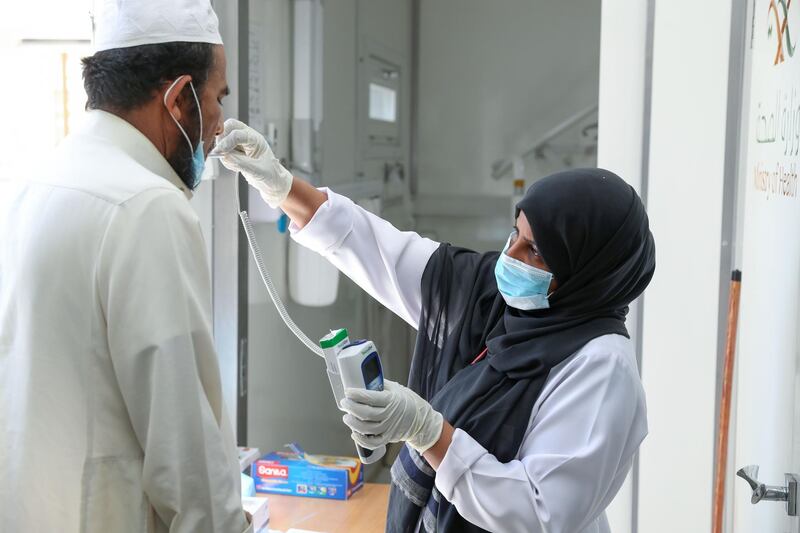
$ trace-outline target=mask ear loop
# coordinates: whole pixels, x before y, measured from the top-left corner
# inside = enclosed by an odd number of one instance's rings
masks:
[[[191,153],[195,153],[190,139],[186,132],[174,116],[167,105],[167,100],[168,96],[177,83],[185,76],[181,76],[175,79],[165,93],[163,99],[164,105],[168,112],[168,113],[175,123],[178,128],[181,132],[189,145]],[[202,140],[202,114],[200,114],[201,138]],[[194,89],[190,81],[190,84],[194,94]],[[196,92],[195,94],[195,99],[197,100]],[[198,112],[199,110],[199,101],[198,103]]]
[[[200,134],[199,143],[203,144],[203,118],[199,100],[192,82],[190,80],[190,87],[197,105],[200,127]]]

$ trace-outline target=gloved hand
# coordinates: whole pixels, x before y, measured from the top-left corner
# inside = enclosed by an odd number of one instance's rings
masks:
[[[223,133],[217,139],[216,145],[212,153],[221,156],[220,160],[225,167],[236,172],[241,172],[248,182],[252,186],[260,192],[262,197],[271,207],[276,208],[285,200],[289,193],[291,188],[293,177],[289,171],[283,167],[270,148],[265,138],[258,132],[240,121],[233,119],[229,119],[225,121]]]
[[[343,416],[344,423],[353,431],[352,438],[358,444],[367,449],[374,449],[391,442],[405,441],[417,451],[423,453],[433,446],[440,438],[443,426],[443,416],[433,409],[431,405],[411,390],[393,381],[384,380],[384,391],[373,391],[349,388],[345,390],[345,397],[340,407],[348,413]]]

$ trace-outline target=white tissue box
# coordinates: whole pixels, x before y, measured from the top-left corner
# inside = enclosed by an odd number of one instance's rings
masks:
[[[258,533],[263,529],[265,530],[269,520],[269,512],[268,499],[264,497],[242,497],[242,504],[245,511],[249,513],[252,517],[253,530]]]

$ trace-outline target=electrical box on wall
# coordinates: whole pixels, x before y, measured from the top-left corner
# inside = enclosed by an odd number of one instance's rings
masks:
[[[394,52],[364,37],[359,56],[359,83],[358,92],[359,110],[358,125],[361,159],[401,158],[403,147],[401,136],[403,103],[400,97],[402,88],[401,77],[403,72],[401,54]]]
[[[292,166],[318,186],[327,186],[354,199],[384,197],[391,179],[393,195],[408,188],[405,178],[409,157],[408,123],[409,105],[407,66],[411,48],[411,0],[295,0],[294,75],[294,111],[292,141]]]
[[[404,134],[407,100],[404,93],[405,75],[405,58],[403,54],[388,47],[369,37],[362,37],[359,54],[358,117],[357,127],[359,143],[359,152],[356,164],[360,179],[368,183],[374,183],[382,190],[382,196],[402,196],[408,185],[405,180],[408,145]]]

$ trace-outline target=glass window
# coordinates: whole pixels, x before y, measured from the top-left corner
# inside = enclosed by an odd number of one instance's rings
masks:
[[[91,1],[62,2],[64,0],[41,0],[31,3],[10,2],[0,24],[0,63],[8,75],[7,82],[0,85],[0,98],[6,104],[4,112],[4,127],[0,129],[0,178],[19,177],[23,173],[30,174],[34,162],[38,162],[70,132],[75,129],[84,113],[86,98],[81,75],[81,58],[91,54],[91,22],[89,16]]]

